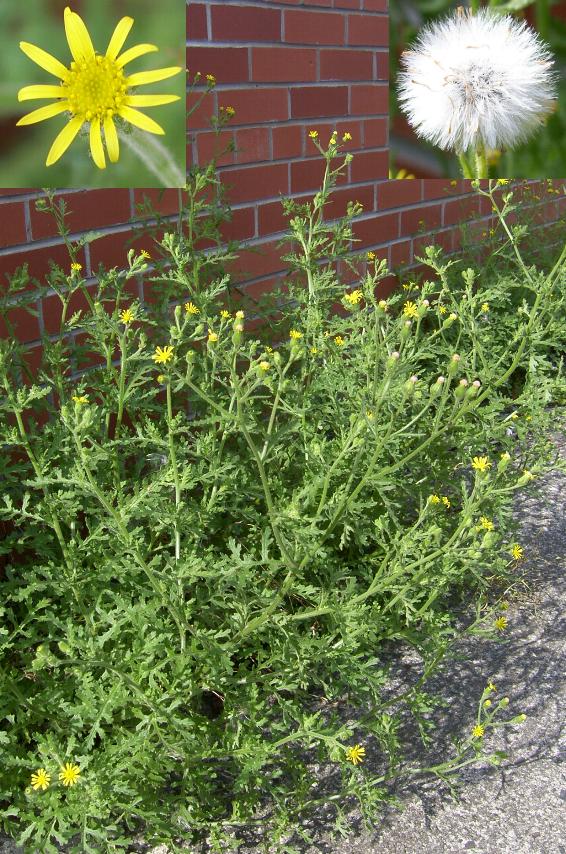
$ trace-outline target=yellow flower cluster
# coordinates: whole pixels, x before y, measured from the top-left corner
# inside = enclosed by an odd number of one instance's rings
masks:
[[[361,290],[357,289],[344,295],[344,300],[351,305],[358,305],[363,298],[363,294]]]
[[[60,770],[58,777],[59,781],[65,786],[74,786],[78,781],[81,773],[79,766],[67,762]],[[51,774],[42,767],[31,775],[31,785],[34,790],[40,789],[44,791],[49,787],[51,779]]]
[[[200,313],[200,310],[196,307],[192,301],[188,301],[190,302],[185,303],[184,307],[187,314],[192,315],[196,315]]]
[[[417,307],[415,303],[411,301],[408,301],[404,304],[402,313],[404,317],[413,318],[418,316],[418,311]]]

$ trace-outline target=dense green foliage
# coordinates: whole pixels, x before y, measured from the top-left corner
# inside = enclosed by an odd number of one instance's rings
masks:
[[[20,371],[25,353],[13,339],[0,342],[0,423],[4,575],[0,581],[0,815],[5,829],[31,850],[116,851],[126,848],[135,831],[176,851],[182,842],[206,837],[214,848],[256,820],[265,828],[265,841],[289,852],[309,810],[332,805],[337,829],[346,832],[348,810],[356,799],[367,822],[377,821],[391,779],[426,772],[448,781],[466,763],[504,760],[488,748],[490,727],[521,720],[520,710],[487,685],[450,757],[436,765],[406,763],[398,724],[407,713],[420,725],[425,746],[434,735],[426,682],[462,634],[504,630],[498,584],[512,586],[521,552],[511,519],[512,497],[553,463],[543,431],[551,421],[560,343],[548,338],[549,322],[565,309],[565,253],[545,271],[523,264],[516,233],[507,223],[514,199],[492,185],[488,193],[508,234],[508,275],[487,281],[462,258],[448,261],[432,246],[424,253],[431,275],[412,300],[401,290],[385,301],[380,296],[386,266],[375,258],[351,254],[351,220],[360,210],[351,204],[343,221],[328,223],[323,212],[343,163],[336,140],[321,152],[327,165],[323,188],[309,205],[285,204],[290,220],[287,287],[256,306],[240,301],[223,270],[231,255],[211,235],[226,212],[214,191],[214,169],[191,171],[181,226],[160,238],[150,259],[130,251],[128,269],[102,272],[92,297],[79,271],[53,267],[48,284],[59,292],[66,317],[71,293],[83,292],[90,309],[63,321],[64,341],[47,341],[38,381],[32,385]],[[422,660],[422,676],[398,696],[386,699],[389,648],[409,643]],[[139,276],[159,287],[157,300],[141,305],[131,294]],[[338,791],[322,791],[320,768],[339,767]],[[337,273],[338,262],[357,272],[355,287],[345,287]],[[383,774],[373,775],[364,762],[364,752],[383,763]],[[520,312],[509,309],[507,294],[521,286]],[[345,722],[339,711],[344,702],[360,710],[356,718]],[[79,348],[68,335],[80,329],[87,339]],[[464,627],[455,619],[458,606],[464,606]]]

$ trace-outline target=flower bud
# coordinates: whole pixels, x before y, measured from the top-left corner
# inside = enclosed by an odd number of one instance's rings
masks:
[[[399,358],[399,352],[397,351],[393,351],[388,358],[386,362],[386,367],[388,368],[392,368],[397,362]]]
[[[388,310],[388,305],[386,301],[382,299],[378,302],[377,306],[377,310],[378,314],[385,314]]]
[[[467,389],[466,396],[466,400],[475,398],[477,395],[481,386],[480,380],[474,380],[471,386]]]
[[[401,339],[403,340],[407,339],[411,331],[411,328],[412,324],[410,320],[406,320],[403,325],[401,329]]]
[[[524,470],[523,475],[518,479],[517,484],[519,487],[524,485],[533,479],[534,479],[534,475],[528,470]]]
[[[442,329],[444,330],[450,328],[454,322],[457,318],[457,316],[455,313],[451,313],[444,321],[442,325]]]
[[[416,383],[417,383],[418,379],[417,375],[412,375],[404,384],[404,388],[406,395],[410,395],[414,392]]]
[[[204,324],[202,323],[198,323],[195,329],[195,335],[198,336],[202,335],[204,331]]]
[[[175,319],[178,323],[181,317],[182,309],[181,305],[177,305],[175,308],[174,313]]]
[[[448,371],[449,375],[453,376],[458,370],[459,364],[461,358],[459,354],[454,354],[452,357],[448,367]]]
[[[526,714],[523,713],[511,719],[510,723],[514,723],[516,724],[523,723],[526,719],[527,718]]]
[[[417,315],[420,319],[421,318],[425,315],[428,309],[430,303],[427,299],[423,299],[418,307],[417,311]]]
[[[432,398],[440,394],[443,385],[445,381],[445,379],[442,375],[437,378],[436,382],[432,384],[429,388],[429,393]]]
[[[488,549],[492,547],[496,543],[498,536],[495,531],[489,531],[484,534],[480,545],[480,549]]]
[[[501,456],[500,460],[498,464],[497,469],[499,473],[503,473],[508,466],[511,459],[511,455],[507,452],[503,452]]]
[[[468,380],[464,378],[460,380],[460,381],[454,392],[455,398],[461,401],[466,393],[466,388],[468,385]]]

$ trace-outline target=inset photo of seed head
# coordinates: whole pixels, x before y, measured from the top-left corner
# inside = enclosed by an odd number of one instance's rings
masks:
[[[489,0],[488,4],[473,0],[466,6],[446,0],[401,0],[390,5],[391,65],[391,173],[392,177],[469,178],[564,178],[566,174],[566,0]]]
[[[186,3],[179,0],[83,0],[3,0],[0,14],[3,36],[0,71],[0,186],[14,188],[41,187],[181,187],[185,185],[186,161],[185,131],[186,103],[185,43],[186,39]]]

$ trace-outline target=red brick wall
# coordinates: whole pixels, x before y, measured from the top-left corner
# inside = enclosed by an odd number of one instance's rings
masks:
[[[353,138],[348,147],[354,155],[346,180],[336,194],[333,210],[340,216],[349,200],[358,199],[365,207],[355,226],[360,245],[388,258],[392,266],[410,263],[432,231],[449,251],[458,247],[458,221],[474,214],[480,201],[464,182],[424,180],[387,181],[387,51],[388,21],[385,0],[191,0],[187,5],[187,64],[190,70],[214,74],[218,81],[204,108],[192,116],[188,134],[189,162],[204,163],[211,154],[212,137],[208,122],[211,112],[222,106],[234,106],[236,113],[223,137],[233,140],[237,150],[224,158],[219,169],[235,211],[230,235],[246,241],[260,253],[243,252],[233,274],[257,289],[268,287],[284,270],[277,244],[285,227],[278,194],[300,197],[316,191],[321,176],[321,162],[307,132],[315,128],[325,143],[332,130],[351,132]],[[162,213],[173,215],[177,208],[177,192],[169,189],[158,204],[158,191],[117,189],[109,190],[60,190],[69,207],[72,240],[95,228],[106,235],[81,249],[80,259],[87,277],[93,277],[100,262],[109,267],[125,265],[128,239],[135,235],[136,206],[146,192]],[[49,257],[67,267],[68,259],[62,240],[55,234],[51,218],[35,211],[35,200],[41,197],[41,190],[0,190],[0,290],[6,287],[6,276],[27,261],[31,275],[41,278],[47,270]],[[41,332],[56,330],[53,306],[58,298],[46,296],[35,319],[15,308],[10,318],[20,339],[38,347]],[[485,217],[490,213],[484,206],[479,213]]]

